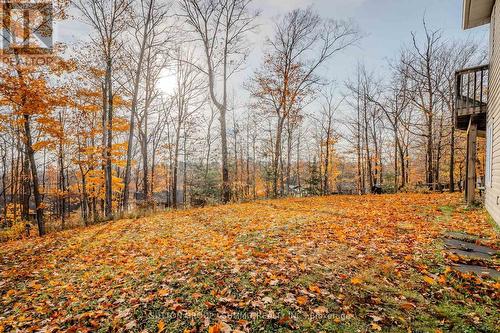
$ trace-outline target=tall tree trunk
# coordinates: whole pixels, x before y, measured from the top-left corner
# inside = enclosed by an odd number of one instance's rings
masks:
[[[110,58],[108,58],[107,63],[106,73],[107,89],[107,131],[106,153],[105,176],[105,215],[107,219],[111,218],[113,214],[112,207],[112,162],[112,156],[113,128],[112,130],[113,122],[113,108],[114,102],[113,102],[112,79],[111,73],[112,69],[112,62]]]
[[[450,184],[449,191],[453,193],[455,190],[455,181],[454,177],[455,169],[455,111],[453,103],[452,102],[451,111],[451,124],[450,145],[450,155],[449,176],[449,180]]]
[[[301,135],[300,126],[297,135],[297,159],[296,168],[297,186],[299,190],[300,192],[301,190],[301,186],[300,167],[300,151]]]
[[[292,142],[293,126],[290,122],[289,118],[288,120],[287,133],[288,134],[287,139],[287,156],[286,177],[286,193],[288,196],[290,192],[291,170],[291,166],[292,146]]]
[[[31,190],[31,183],[29,157],[28,152],[26,146],[25,152],[22,158],[22,166],[23,164],[22,173],[22,197],[21,216],[23,220],[28,221],[29,219],[30,204]]]
[[[150,0],[148,8],[148,13],[144,24],[143,35],[139,52],[139,57],[136,68],[134,80],[132,104],[131,106],[130,123],[128,139],[127,154],[126,167],[124,181],[124,188],[122,202],[122,210],[128,210],[129,200],[129,187],[131,175],[131,170],[132,154],[135,125],[135,121],[137,110],[139,87],[140,80],[142,69],[142,65],[144,57],[149,27],[149,25],[153,11],[153,0]]]
[[[177,203],[178,197],[177,199],[178,177],[178,158],[179,154],[180,136],[180,122],[179,122],[177,127],[176,134],[174,151],[173,158],[172,182],[172,204],[173,208],[177,208]]]
[[[433,190],[434,189],[433,168],[433,140],[432,133],[433,135],[432,128],[432,115],[429,115],[428,124],[427,148],[426,160],[427,172],[427,183],[431,185]]]
[[[63,148],[63,144],[64,143],[60,142],[59,147],[59,152],[58,156],[59,164],[59,190],[61,191],[60,196],[60,208],[61,228],[63,229],[65,228],[66,208],[66,179],[64,171],[64,163]]]
[[[33,187],[33,191],[36,209],[36,216],[39,234],[41,236],[46,235],[44,216],[44,212],[42,203],[41,196],[39,189],[39,183],[37,170],[35,162],[35,153],[33,147],[32,135],[31,131],[30,122],[30,117],[27,113],[24,116],[24,128],[26,139],[26,148],[30,166],[31,170],[31,175]]]
[[[324,163],[324,177],[323,194],[325,195],[329,194],[329,176],[328,172],[330,165],[329,166],[330,158],[330,139],[331,141],[330,134],[330,129],[328,129],[328,131],[326,139],[326,147]]]
[[[272,166],[272,186],[273,196],[276,197],[278,196],[278,188],[279,170],[279,166],[281,153],[281,149],[282,133],[284,122],[284,118],[280,117],[277,124],[275,143],[274,152],[274,156]]]
[[[359,195],[364,194],[364,179],[362,179],[362,159],[361,135],[361,130],[360,107],[359,84],[358,83],[357,104],[357,111],[356,134],[356,142],[357,164],[357,181],[358,193]],[[358,81],[359,83],[359,76]]]

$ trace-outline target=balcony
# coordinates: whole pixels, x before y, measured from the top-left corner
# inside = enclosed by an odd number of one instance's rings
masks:
[[[462,130],[467,130],[471,119],[477,124],[477,129],[480,133],[486,130],[486,116],[488,104],[488,91],[489,65],[483,65],[475,67],[461,70],[456,72],[456,97],[455,101],[456,123],[456,128]]]

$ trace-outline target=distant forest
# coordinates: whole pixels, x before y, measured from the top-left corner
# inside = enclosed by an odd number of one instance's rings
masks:
[[[292,10],[275,19],[272,32],[266,39],[259,66],[244,72],[252,45],[248,39],[257,32],[257,22],[260,12],[251,0],[182,0],[171,2],[163,0],[63,0],[54,2],[55,24],[71,15],[91,28],[90,38],[73,45],[55,43],[52,54],[43,56],[46,61],[32,61],[34,55],[15,52],[0,64],[0,224],[5,228],[24,228],[24,221],[33,221],[40,236],[50,231],[125,216],[130,212],[234,202],[274,197],[447,189],[451,191],[461,190],[465,172],[465,134],[454,130],[455,70],[482,64],[487,56],[485,47],[474,40],[451,40],[438,29],[431,29],[424,19],[420,32],[408,33],[408,39],[387,63],[388,71],[381,75],[360,62],[352,78],[344,82],[323,75],[335,59],[345,56],[342,51],[358,46],[366,35],[354,21],[324,18],[312,8]],[[483,174],[483,156],[479,154],[479,175]],[[247,72],[242,85],[234,77]]]

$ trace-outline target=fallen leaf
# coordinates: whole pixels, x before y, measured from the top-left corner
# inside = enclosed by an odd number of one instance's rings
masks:
[[[413,303],[407,302],[402,304],[401,303],[400,307],[406,310],[411,310],[416,308],[416,307]]]
[[[307,297],[305,296],[298,296],[297,298],[297,302],[299,305],[303,305],[307,303],[308,301]]]
[[[161,296],[166,296],[169,292],[169,291],[165,289],[162,289],[158,290],[158,295]]]
[[[163,331],[165,330],[165,324],[163,320],[161,320],[157,323],[158,333],[164,332]]]
[[[316,285],[310,285],[309,288],[310,291],[313,292],[320,294],[321,292],[320,288]]]
[[[436,282],[433,278],[428,276],[424,276],[423,280],[427,283],[431,285],[437,284],[436,283]]]
[[[273,299],[271,297],[265,296],[267,297],[262,298],[262,302],[265,304],[269,304],[273,302]]]
[[[363,281],[359,278],[353,278],[350,280],[351,284],[356,285],[358,285],[362,283]]]
[[[208,332],[209,333],[221,333],[222,327],[222,322],[221,324],[220,322],[216,324],[209,327]]]
[[[328,313],[328,308],[327,308],[324,306],[319,306],[313,310],[317,315],[322,315]]]
[[[135,326],[136,328],[137,322],[135,320],[128,322],[125,326],[125,328],[128,330],[132,330]]]

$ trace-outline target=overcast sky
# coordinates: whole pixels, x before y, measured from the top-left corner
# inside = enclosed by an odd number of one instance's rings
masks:
[[[411,42],[411,31],[415,32],[421,36],[422,26],[422,20],[424,16],[431,29],[441,29],[445,39],[470,38],[483,42],[487,48],[488,26],[465,31],[461,30],[461,20],[462,0],[254,0],[254,6],[262,11],[257,32],[250,37],[253,44],[252,52],[248,60],[247,69],[241,74],[241,78],[249,76],[262,60],[262,46],[266,36],[271,35],[274,19],[292,9],[300,7],[304,8],[312,5],[321,16],[336,19],[351,19],[355,21],[365,36],[358,46],[343,52],[331,60],[322,72],[327,79],[336,81],[340,85],[353,74],[358,62],[364,62],[370,70],[382,75],[386,68],[387,60],[396,56],[403,45]],[[65,22],[56,26],[56,39],[67,41],[72,41],[83,38],[88,34],[88,27],[81,23],[75,22]]]
[[[388,59],[396,56],[403,45],[411,41],[412,30],[418,34],[422,31],[422,20],[424,15],[429,26],[433,29],[438,29],[442,30],[444,38],[450,39],[461,38],[472,38],[484,43],[487,47],[488,26],[465,31],[461,30],[462,6],[462,0],[256,0],[256,5],[264,10],[262,20],[270,26],[272,18],[291,9],[311,5],[323,16],[338,19],[353,19],[366,36],[360,43],[359,47],[350,49],[332,60],[329,67],[329,74],[332,79],[342,82],[352,74],[358,61],[365,62],[373,71],[383,71]]]

